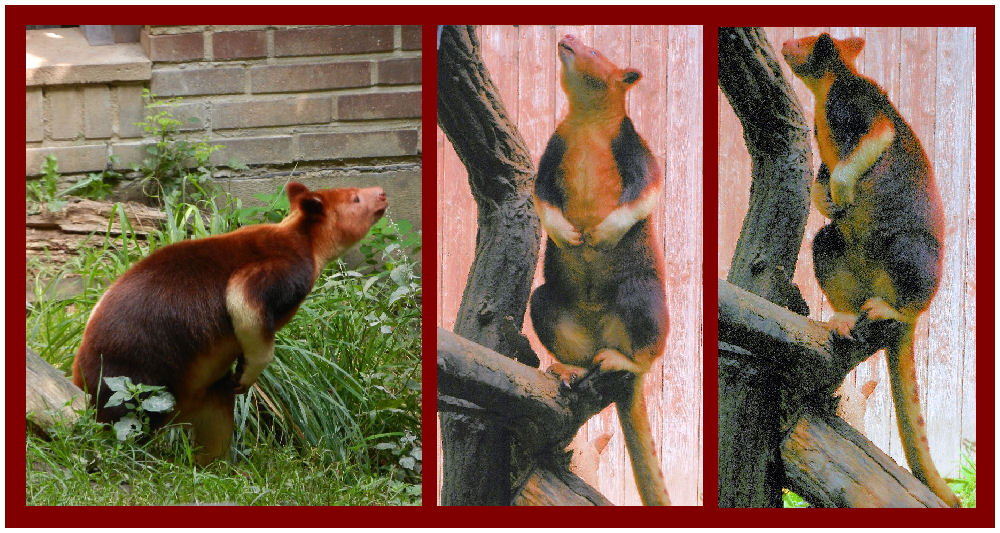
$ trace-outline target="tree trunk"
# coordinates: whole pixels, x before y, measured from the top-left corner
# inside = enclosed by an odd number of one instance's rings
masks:
[[[752,182],[750,203],[729,273],[729,280],[736,285],[801,314],[808,314],[808,309],[798,289],[791,282],[808,212],[812,166],[809,131],[800,106],[783,75],[763,32],[753,28],[719,28],[719,84],[743,125],[745,141],[752,159]],[[781,507],[782,470],[777,449],[782,437],[779,386],[772,375],[759,368],[741,368],[726,363],[720,346],[719,397],[719,503],[722,507]]]
[[[809,210],[809,188],[812,181],[812,156],[809,138],[812,129],[806,122],[801,106],[783,75],[772,48],[763,32],[757,28],[719,28],[719,85],[743,125],[745,142],[752,161],[752,181],[749,205],[727,279],[732,283],[801,314],[809,313],[798,289],[791,282]]]
[[[447,26],[442,28],[438,53],[438,123],[468,171],[470,185],[479,210],[476,252],[455,324],[455,333],[507,356],[537,367],[538,360],[521,332],[534,270],[524,266],[537,264],[540,241],[540,228],[532,203],[534,171],[525,143],[505,111],[497,90],[480,56],[478,40],[472,26]],[[508,505],[511,501],[511,435],[497,423],[476,421],[463,414],[443,413],[441,417],[444,477],[441,496],[443,505]]]

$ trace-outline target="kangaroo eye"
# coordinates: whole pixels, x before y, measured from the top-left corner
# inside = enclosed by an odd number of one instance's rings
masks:
[[[591,53],[591,55],[596,57],[597,56],[597,52],[596,50],[592,50]]]
[[[359,196],[355,195],[353,198],[353,202],[355,203],[359,203],[360,201],[360,200]]]

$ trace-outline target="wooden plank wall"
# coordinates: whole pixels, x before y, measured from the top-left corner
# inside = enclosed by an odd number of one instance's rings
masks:
[[[574,34],[621,66],[639,67],[644,77],[629,94],[629,114],[655,154],[665,163],[665,198],[654,218],[664,237],[667,266],[667,290],[670,315],[670,334],[665,355],[652,369],[646,383],[647,401],[651,408],[651,422],[673,503],[677,505],[700,505],[702,501],[702,241],[703,200],[702,195],[702,27],[632,26],[500,26],[479,28],[485,62],[501,94],[508,113],[514,118],[537,165],[548,139],[568,107],[558,79],[557,41],[565,34]],[[473,256],[476,230],[476,207],[469,190],[466,172],[443,133],[437,129],[438,183],[438,325],[452,329]],[[609,430],[615,434],[600,457],[598,489],[616,504],[640,505],[614,409],[610,407],[583,427],[584,438],[593,439]],[[546,368],[553,361],[537,340],[526,316],[525,331]],[[536,272],[535,287],[540,283],[540,267]]]
[[[975,310],[976,208],[975,185],[975,28],[764,28],[777,56],[783,41],[828,32],[836,38],[859,36],[867,40],[857,65],[860,72],[877,82],[912,126],[932,162],[946,212],[946,236],[943,280],[929,310],[919,321],[916,348],[919,385],[933,459],[945,477],[957,475],[962,440],[976,441],[975,400],[976,381]],[[749,198],[750,164],[739,122],[723,94],[719,91],[720,134],[719,165],[719,278],[726,277]],[[878,353],[847,376],[857,386],[874,379],[878,384],[868,403],[863,432],[902,465],[906,465],[898,435],[883,352]],[[814,235],[826,222],[813,208],[810,215],[794,278],[809,304],[812,318],[826,320],[832,312],[814,278],[810,246]],[[812,125],[813,96],[796,77],[792,83]],[[780,59],[786,79],[794,78],[785,63]],[[813,140],[814,165],[819,166],[818,150]]]

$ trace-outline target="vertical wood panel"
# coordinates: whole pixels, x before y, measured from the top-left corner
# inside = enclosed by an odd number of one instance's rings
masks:
[[[641,69],[644,77],[629,94],[628,109],[637,129],[664,166],[667,186],[660,211],[654,214],[654,224],[664,231],[665,241],[670,244],[667,271],[671,326],[667,352],[646,378],[647,403],[655,410],[650,417],[673,502],[680,505],[701,504],[702,328],[702,261],[701,224],[703,208],[701,193],[702,76],[701,33],[700,27],[672,28],[652,26],[524,26],[480,28],[484,61],[498,87],[508,112],[515,118],[536,165],[555,126],[569,109],[560,85],[556,43],[564,34],[573,34],[620,65]],[[466,173],[448,145],[444,151],[446,169],[438,174],[441,194],[469,196],[458,199],[441,197],[439,206],[449,206],[439,213],[439,277],[442,288],[439,305],[439,325],[451,329],[474,251],[473,246],[453,241],[474,239],[475,205],[468,190]],[[580,431],[588,441],[610,431],[613,435],[598,464],[599,490],[617,504],[638,505],[638,498],[617,417],[613,407],[592,418]],[[527,316],[524,330],[545,367],[553,362],[534,334]],[[541,283],[540,272],[536,269],[535,286]]]
[[[969,202],[968,183],[971,102],[970,79],[972,71],[972,30],[964,28],[943,28],[938,30],[936,103],[938,120],[935,133],[935,174],[945,207],[946,235],[946,249],[941,286],[928,312],[931,332],[945,331],[949,334],[943,338],[933,334],[929,339],[926,394],[933,407],[925,418],[931,431],[929,438],[933,458],[946,475],[955,472],[961,441],[961,410],[958,403],[965,330],[965,244]]]
[[[671,203],[666,206],[664,231],[667,267],[668,302],[671,313],[671,330],[663,365],[661,388],[664,399],[664,441],[671,454],[665,457],[665,474],[675,502],[686,505],[701,500],[701,486],[684,483],[685,479],[699,479],[702,468],[700,460],[701,436],[697,422],[702,418],[702,297],[703,257],[702,234],[703,204],[701,179],[703,162],[702,146],[703,92],[697,89],[703,83],[702,30],[695,27],[670,27],[668,31],[667,98],[667,135],[666,196]]]
[[[965,322],[965,338],[961,395],[962,415],[962,441],[976,442],[976,363],[975,359],[976,347],[976,256],[976,151],[976,105],[977,96],[974,89],[971,96],[969,148],[970,146],[968,191],[969,199],[969,214],[966,221],[967,233],[965,256],[966,273],[964,318]],[[972,87],[976,87],[976,64],[975,60],[976,34],[972,31],[972,49],[973,53],[971,68]]]
[[[932,161],[939,190],[944,198],[947,224],[944,279],[931,307],[918,323],[916,349],[921,398],[928,425],[932,455],[945,476],[956,474],[960,443],[964,439],[975,441],[975,125],[974,29],[894,28],[764,28],[777,54],[783,41],[828,31],[836,37],[862,36],[867,44],[857,63],[860,72],[880,85],[913,128]],[[738,122],[720,93],[720,161],[719,276],[726,276],[745,210],[750,181],[748,157]],[[854,370],[847,379],[858,386],[871,379],[879,383],[867,406],[864,434],[904,466],[883,352],[877,354]],[[827,222],[812,208],[794,277],[809,305],[814,319],[827,320],[831,311],[814,277],[811,256],[812,237]],[[813,96],[778,57],[783,71],[792,84],[810,123],[814,120]],[[818,149],[813,139],[814,166],[819,167]],[[734,214],[722,213],[733,208]]]

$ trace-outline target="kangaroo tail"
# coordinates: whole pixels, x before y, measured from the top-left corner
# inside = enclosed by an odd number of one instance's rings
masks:
[[[914,357],[914,327],[910,323],[896,346],[890,346],[886,351],[893,397],[897,418],[898,427],[907,461],[913,474],[949,506],[960,507],[960,501],[948,486],[933,463],[930,453],[925,423],[922,416],[917,387]]]
[[[656,453],[643,394],[643,375],[637,375],[634,384],[633,394],[627,403],[623,401],[616,404],[631,462],[636,483],[643,505],[670,505],[669,497],[665,486],[665,482]]]

